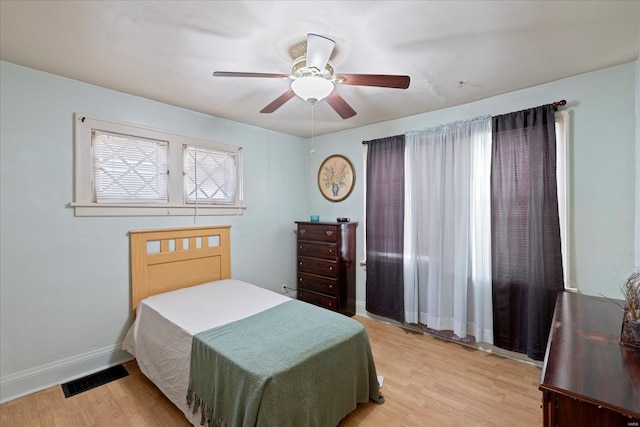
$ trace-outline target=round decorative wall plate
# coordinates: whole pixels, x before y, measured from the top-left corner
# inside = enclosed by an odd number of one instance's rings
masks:
[[[322,195],[328,200],[334,202],[339,202],[347,198],[352,191],[355,183],[355,172],[352,164],[347,158],[341,155],[331,155],[323,161],[319,168],[317,180],[319,189]]]

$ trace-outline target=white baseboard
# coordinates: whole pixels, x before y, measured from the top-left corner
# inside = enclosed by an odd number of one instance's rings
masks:
[[[79,355],[71,357],[26,370],[0,378],[0,403],[2,403],[76,379],[134,359],[129,353],[121,349],[121,344],[116,344]]]

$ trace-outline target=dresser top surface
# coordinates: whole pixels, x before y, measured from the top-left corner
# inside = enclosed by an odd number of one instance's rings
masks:
[[[357,222],[351,222],[353,221],[347,222],[335,222],[315,221],[295,221],[296,224],[313,225],[341,225],[345,224],[346,225],[351,224],[356,225],[359,223]]]

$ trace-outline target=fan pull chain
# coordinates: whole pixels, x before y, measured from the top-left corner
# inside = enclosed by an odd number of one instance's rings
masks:
[[[314,140],[314,105],[316,104],[311,104],[311,142],[313,148]]]
[[[195,192],[195,201],[194,220],[194,224],[197,224],[198,214],[198,179],[197,168],[198,170],[197,157],[198,151],[196,148],[194,155],[194,176],[195,184],[194,182]]]
[[[312,154],[315,153],[316,151],[313,139],[315,135],[315,104],[311,104],[311,150],[308,152]]]

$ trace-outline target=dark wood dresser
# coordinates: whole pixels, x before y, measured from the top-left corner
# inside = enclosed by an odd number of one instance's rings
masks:
[[[640,349],[620,344],[620,339],[623,315],[622,309],[608,299],[566,292],[562,292],[558,296],[539,387],[543,394],[544,426],[588,426],[592,427],[605,426],[640,426]]]
[[[296,222],[297,226],[297,299],[350,316],[355,315],[355,304],[356,232],[357,222],[342,223],[322,222]]]

